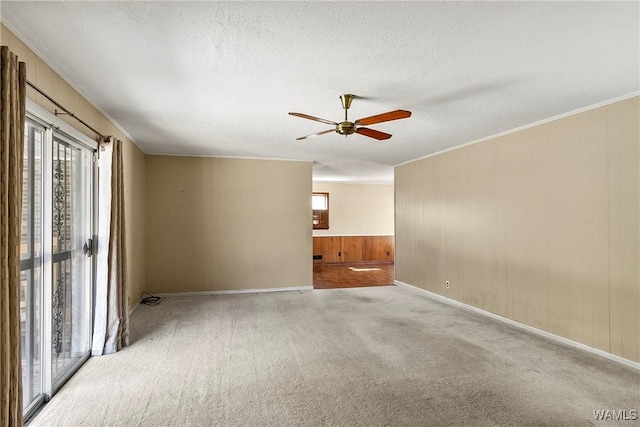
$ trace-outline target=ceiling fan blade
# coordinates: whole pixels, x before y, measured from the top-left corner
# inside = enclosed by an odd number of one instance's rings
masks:
[[[388,121],[396,120],[410,117],[412,113],[410,111],[402,110],[397,110],[359,119],[355,121],[355,125],[369,125],[383,122]]]
[[[356,129],[356,132],[363,135],[379,140],[385,140],[391,138],[392,135],[390,134],[367,128],[361,127]]]
[[[325,134],[330,132],[334,132],[336,130],[334,129],[331,129],[327,130],[319,132],[301,137],[300,137],[295,140],[301,140]]]
[[[335,122],[320,118],[301,113],[291,112],[289,112],[289,115],[316,121],[327,124],[333,125],[337,125],[337,123]]]

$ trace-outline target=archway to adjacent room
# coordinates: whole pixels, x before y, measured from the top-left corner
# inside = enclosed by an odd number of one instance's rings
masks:
[[[313,181],[313,280],[314,288],[319,289],[392,285],[394,281],[394,189],[392,183],[374,184],[343,182],[327,182]]]

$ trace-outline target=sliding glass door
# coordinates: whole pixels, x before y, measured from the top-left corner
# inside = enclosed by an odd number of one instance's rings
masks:
[[[92,291],[93,287],[92,266],[93,207],[94,149],[34,120],[28,120],[25,127],[24,175],[21,262],[21,304],[23,395],[26,414],[44,400],[44,396],[51,396],[77,367],[89,356],[92,319]]]

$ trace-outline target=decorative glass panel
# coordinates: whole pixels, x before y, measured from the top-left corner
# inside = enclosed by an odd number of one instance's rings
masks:
[[[91,237],[91,185],[91,152],[54,137],[52,155],[52,265],[52,339],[51,343],[52,379],[55,384],[89,349],[89,335],[90,321],[88,309],[91,283],[90,262],[83,252],[83,246],[87,239]]]

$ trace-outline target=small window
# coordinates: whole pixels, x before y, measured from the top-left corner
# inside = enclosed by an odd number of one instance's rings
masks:
[[[313,225],[313,229],[329,229],[329,193],[317,193],[313,192],[312,195]]]

